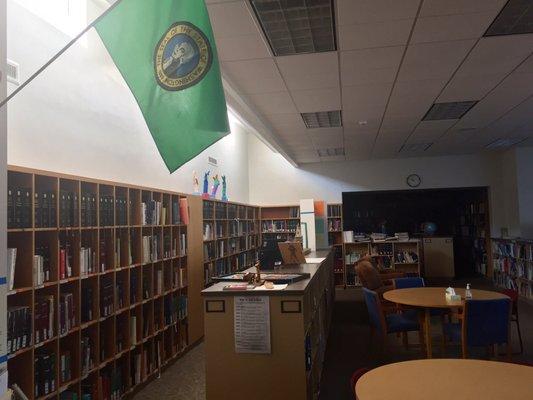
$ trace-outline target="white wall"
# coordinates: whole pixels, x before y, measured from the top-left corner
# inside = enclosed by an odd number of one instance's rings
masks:
[[[202,180],[204,170],[210,169],[213,173],[226,174],[228,182],[228,195],[230,200],[248,202],[248,176],[247,131],[239,122],[230,117],[232,134],[214,145],[170,176],[157,150],[135,101],[96,33],[92,30],[84,40],[72,47],[12,101],[9,108],[8,163],[17,165],[189,193],[193,191],[192,180],[194,170]],[[66,35],[10,0],[8,10],[8,57],[20,63],[23,80],[69,39]],[[218,159],[218,167],[214,168],[207,163],[208,155]]]
[[[406,177],[414,173],[419,174],[423,180],[420,188],[471,187],[482,186],[490,187],[490,200],[492,215],[492,234],[499,236],[501,227],[507,226],[508,218],[503,196],[500,188],[504,180],[501,174],[501,156],[492,154],[459,156],[397,159],[304,164],[299,168],[294,168],[279,155],[273,153],[255,137],[249,135],[250,185],[250,201],[255,204],[277,204],[294,203],[303,198],[312,198],[324,200],[330,203],[342,202],[342,191],[394,190],[407,189]],[[506,207],[512,209],[512,204]]]
[[[516,148],[516,177],[518,192],[518,208],[520,223],[521,237],[533,238],[533,147]]]
[[[7,192],[6,158],[7,154],[7,116],[6,109],[4,106],[0,111],[0,210],[4,210],[0,215],[0,260],[3,260],[0,264],[0,277],[6,277],[6,267],[4,262],[7,258],[6,254],[7,242],[6,224]],[[6,95],[6,33],[5,29],[6,23],[6,0],[0,0],[0,72],[1,76],[0,81],[0,100],[5,99]],[[6,290],[7,286],[5,284],[0,286],[0,330],[1,334],[0,341],[0,358],[6,354],[6,337],[5,337],[7,317],[5,305],[6,299]],[[0,368],[3,368],[6,364],[0,363]],[[0,386],[0,396],[3,390]]]

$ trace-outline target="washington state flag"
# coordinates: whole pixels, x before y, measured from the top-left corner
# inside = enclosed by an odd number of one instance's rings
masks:
[[[95,28],[137,101],[157,147],[166,165],[171,173],[229,133],[229,128],[225,98],[221,80],[219,63],[211,26],[204,0],[118,0],[111,10],[96,22]]]

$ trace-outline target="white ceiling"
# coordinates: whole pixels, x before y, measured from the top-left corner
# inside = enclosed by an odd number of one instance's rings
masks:
[[[273,129],[284,150],[299,163],[324,161],[474,153],[482,151],[487,144],[499,138],[512,137],[533,138],[533,34],[492,37],[481,37],[505,4],[507,0],[335,0],[338,51],[279,57],[273,56],[247,0],[206,0],[214,29],[223,74],[239,94]],[[433,102],[480,100],[461,120],[421,121]],[[344,128],[326,129],[306,129],[299,113],[343,110]],[[320,158],[316,149],[345,147],[346,157]],[[408,145],[434,143],[428,150],[407,151]]]

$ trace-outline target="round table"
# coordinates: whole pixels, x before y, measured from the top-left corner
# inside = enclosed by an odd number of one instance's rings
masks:
[[[391,399],[428,400],[473,400],[477,399],[490,400],[523,400],[532,398],[533,388],[533,367],[493,361],[452,359],[435,359],[402,362],[386,365],[367,372],[358,380],[355,389],[358,400],[387,400]]]
[[[424,329],[426,352],[428,358],[432,358],[432,347],[430,331],[430,309],[435,308],[462,308],[464,304],[465,289],[455,289],[456,293],[461,296],[461,300],[455,301],[447,300],[445,294],[446,288],[442,287],[420,287],[416,288],[397,289],[388,291],[383,294],[383,298],[391,302],[412,307],[417,307],[425,309],[424,316]],[[487,300],[509,298],[508,296],[498,292],[472,289],[472,300]]]

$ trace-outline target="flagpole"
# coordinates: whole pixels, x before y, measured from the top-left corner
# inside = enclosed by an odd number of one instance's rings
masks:
[[[122,0],[118,0],[112,5],[103,13],[97,18],[75,37],[63,48],[33,74],[22,84],[3,100],[0,103],[0,109],[11,100],[15,96],[38,76],[55,61],[83,36],[86,33],[92,28],[103,18],[117,6]]]

